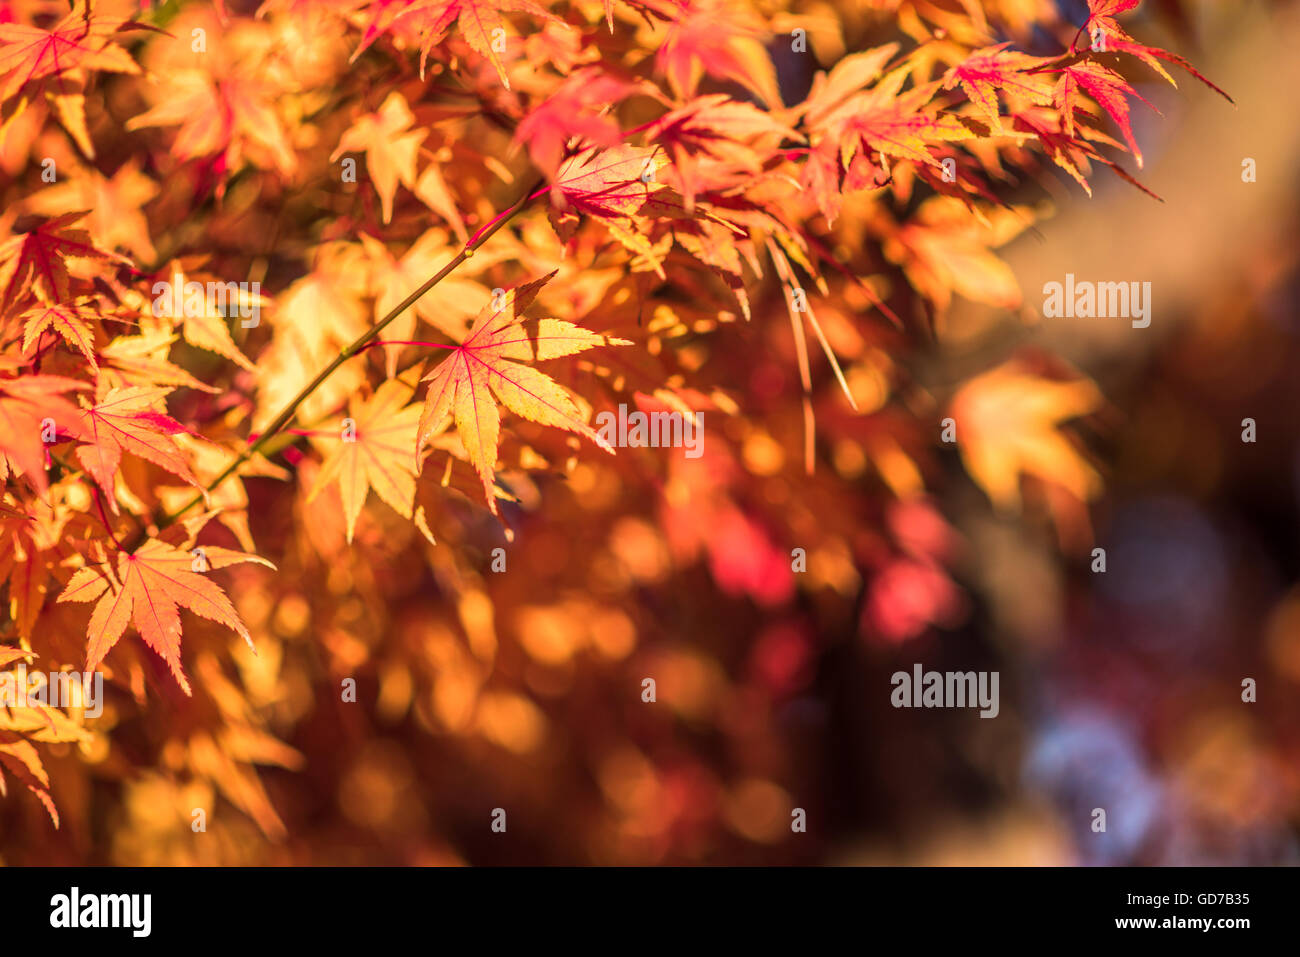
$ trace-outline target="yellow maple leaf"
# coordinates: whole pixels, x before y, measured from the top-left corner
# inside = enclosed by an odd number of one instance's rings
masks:
[[[327,440],[338,445],[326,458],[308,498],[308,503],[329,486],[337,483],[346,518],[348,543],[352,541],[357,518],[371,488],[402,517],[411,518],[416,486],[415,436],[421,413],[420,405],[407,405],[414,392],[412,387],[397,378],[383,383],[369,400],[363,401],[354,399],[350,407],[350,416],[341,423],[340,437]]]
[[[1102,395],[1091,381],[1060,382],[1041,378],[1009,364],[973,379],[960,389],[950,405],[958,445],[967,470],[999,509],[1018,509],[1021,501],[1019,485],[1022,474],[1060,485],[1081,501],[1091,500],[1101,491],[1101,478],[1061,431],[1062,422],[1095,411],[1102,403]]]

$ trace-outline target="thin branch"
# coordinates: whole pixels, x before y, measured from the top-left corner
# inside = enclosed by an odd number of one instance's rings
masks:
[[[474,234],[460,253],[348,346],[291,400],[249,447],[238,456],[228,467],[206,486],[207,493],[213,491],[243,464],[255,455],[293,420],[300,405],[346,361],[360,353],[392,322],[467,259],[497,231],[548,189],[542,186],[544,180],[538,179],[509,207]],[[204,501],[204,495],[200,494],[177,511],[164,516],[159,523],[159,529],[168,527],[192,508]]]
[[[449,350],[453,350],[459,348],[457,345],[418,340],[387,340],[375,339],[365,345],[361,351],[364,351],[374,347],[391,345],[408,346],[421,346]]]

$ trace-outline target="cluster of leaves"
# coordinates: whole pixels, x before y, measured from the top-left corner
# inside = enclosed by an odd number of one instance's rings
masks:
[[[1022,304],[1014,279],[992,250],[1031,224],[1032,211],[1008,198],[1054,163],[1087,190],[1094,166],[1143,161],[1131,127],[1129,70],[1185,61],[1133,39],[1117,22],[1138,0],[1091,0],[1085,23],[1064,22],[1049,5],[889,0],[868,30],[780,3],[759,8],[721,0],[267,0],[262,5],[181,3],[139,10],[124,0],[3,0],[0,4],[0,163],[7,179],[0,228],[0,569],[10,613],[0,629],[0,662],[105,670],[118,697],[97,731],[168,702],[152,772],[183,788],[205,782],[273,835],[282,825],[252,765],[300,763],[271,728],[291,728],[306,709],[284,689],[285,637],[300,635],[302,580],[327,582],[309,601],[321,688],[358,672],[407,675],[383,700],[399,713],[424,700],[422,723],[528,751],[541,715],[523,691],[503,688],[495,620],[511,611],[527,656],[556,665],[585,645],[612,661],[627,658],[646,625],[619,602],[702,559],[720,590],[777,609],[795,600],[789,550],[806,548],[811,572],[798,587],[860,603],[860,630],[898,642],[957,615],[961,596],[945,570],[952,536],[924,495],[938,475],[935,422],[951,405],[969,470],[999,505],[1015,506],[1025,485],[1086,501],[1097,479],[1060,425],[1099,406],[1096,390],[1054,369],[1014,361],[933,397],[910,379],[906,359],[958,296],[1011,309]],[[128,780],[129,762],[94,743],[77,708],[40,721],[0,707],[0,764],[54,808],[37,744],[78,741],[85,766]],[[591,426],[593,413],[622,404],[706,418],[707,455],[699,461],[611,448]],[[537,521],[563,524],[573,541],[561,597],[545,562],[489,593],[483,544]],[[431,613],[408,635],[384,606],[404,586],[401,555],[419,554],[451,613]],[[236,305],[261,316],[254,326],[205,299],[183,309],[160,307],[159,284],[249,283]],[[258,648],[254,659],[229,642],[231,632]]]

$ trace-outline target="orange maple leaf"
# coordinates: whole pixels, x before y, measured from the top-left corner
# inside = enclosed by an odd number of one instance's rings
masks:
[[[56,376],[28,375],[20,378],[0,381],[0,482],[8,477],[10,461],[28,478],[43,496],[48,488],[46,472],[46,438],[49,434],[48,426],[53,423],[56,436],[61,433],[79,435],[79,410],[59,394],[88,387],[84,382]]]
[[[94,334],[88,322],[89,317],[83,314],[76,305],[38,303],[20,317],[24,330],[22,349],[26,354],[32,353],[44,332],[48,330],[57,334],[69,344],[81,352],[93,369],[97,369],[98,365],[94,351]]]
[[[462,36],[472,49],[489,60],[506,88],[510,86],[504,67],[496,51],[495,44],[500,36],[504,36],[504,27],[500,11],[517,11],[557,22],[561,20],[529,0],[439,0],[426,4],[417,4],[417,8],[428,8],[432,14],[433,27],[422,42],[421,72],[431,46],[438,42],[454,16]]]
[[[279,90],[272,84],[253,76],[232,76],[215,78],[200,70],[180,70],[168,76],[166,97],[148,111],[129,120],[125,129],[132,130],[154,126],[180,126],[170,149],[181,161],[219,155],[223,156],[226,170],[237,171],[246,159],[255,167],[273,170],[287,180],[297,170],[297,159],[276,107]]]
[[[174,261],[170,268],[167,290],[175,291],[176,302],[170,293],[164,293],[155,300],[155,310],[158,315],[170,318],[181,327],[183,339],[190,345],[213,352],[231,360],[246,370],[253,371],[255,366],[236,345],[230,331],[231,316],[237,313],[242,316],[252,309],[260,309],[270,302],[265,296],[235,288],[229,289],[225,296],[224,311],[210,296],[192,297],[185,293],[187,283],[201,281],[186,275],[184,264]]]
[[[941,165],[930,149],[937,143],[971,138],[973,134],[956,116],[937,112],[926,106],[933,94],[933,84],[899,93],[908,69],[902,68],[891,73],[870,89],[848,97],[824,119],[824,126],[840,142],[840,162],[846,170],[862,147],[900,159],[936,166]]]
[[[550,177],[556,175],[571,140],[590,146],[613,147],[622,141],[622,131],[608,110],[638,90],[636,86],[595,68],[583,68],[573,74],[553,93],[535,107],[521,120],[514,134],[514,144],[525,143],[535,165]]]
[[[274,565],[261,557],[208,545],[189,553],[152,538],[133,553],[119,552],[115,575],[110,564],[82,567],[71,577],[56,602],[98,602],[91,614],[87,632],[88,645],[86,671],[94,671],[132,623],[148,646],[166,661],[182,690],[189,696],[192,692],[181,666],[180,647],[182,632],[179,611],[181,607],[233,629],[252,647],[251,636],[224,592],[202,572],[242,562],[255,562],[274,569]]]
[[[992,250],[1004,244],[1030,225],[1031,219],[1025,207],[993,208],[983,211],[983,222],[971,217],[967,206],[955,197],[937,196],[925,200],[912,218],[900,226],[883,244],[887,258],[901,265],[913,287],[924,293],[941,313],[947,309],[955,292],[971,300],[1010,308],[1020,304],[1021,295],[1014,273]]]
[[[45,96],[62,124],[84,155],[93,159],[95,155],[86,125],[84,93],[90,70],[138,75],[140,69],[128,53],[108,38],[118,33],[138,29],[157,29],[140,23],[92,16],[83,4],[74,3],[72,11],[48,29],[21,23],[0,23],[0,105],[21,94],[16,108],[0,128],[23,112],[33,97]]]
[[[186,430],[180,423],[153,408],[171,389],[160,388],[130,387],[110,390],[96,405],[82,411],[78,424],[80,434],[86,443],[76,448],[78,459],[104,492],[106,500],[116,514],[117,508],[113,486],[124,452],[128,451],[154,463],[194,485],[198,485],[184,458],[169,437]]]
[[[214,394],[221,390],[199,380],[180,367],[169,361],[168,354],[177,337],[164,328],[155,328],[141,335],[119,336],[98,352],[102,360],[106,360],[116,374],[111,381],[148,387],[163,385],[179,386]]]
[[[812,88],[804,102],[791,108],[793,113],[805,115],[810,127],[818,127],[824,124],[828,116],[836,111],[846,98],[876,81],[885,67],[898,51],[898,43],[893,43],[846,56],[839,60],[829,72],[819,72],[814,79]]]
[[[423,78],[426,61],[432,48],[444,39],[453,22],[457,24],[462,36],[473,50],[489,60],[507,90],[509,82],[494,43],[506,33],[500,13],[504,11],[524,12],[560,24],[564,22],[530,0],[415,0],[396,13],[392,12],[393,0],[379,0],[369,5],[370,18],[362,42],[352,56],[353,60],[381,35],[397,26],[408,28],[420,34],[420,73]]]
[[[31,83],[40,85],[67,72],[80,69],[93,69],[138,74],[139,68],[125,50],[106,39],[124,24],[124,20],[87,19],[83,10],[75,9],[49,30],[18,23],[0,23],[0,102],[7,100]]]
[[[93,168],[79,170],[71,177],[34,194],[22,204],[25,210],[41,215],[57,215],[75,211],[89,210],[87,225],[90,233],[105,249],[122,248],[145,262],[152,262],[157,254],[150,238],[148,223],[142,209],[160,193],[157,184],[141,172],[140,160],[130,159],[109,179]]]
[[[669,151],[688,209],[693,208],[694,196],[713,185],[704,171],[713,168],[725,168],[739,180],[757,178],[765,158],[783,138],[802,140],[801,134],[785,125],[779,118],[748,103],[737,102],[722,93],[700,97],[685,106],[665,115],[645,129],[645,137]],[[761,149],[753,143],[756,139],[767,148]]]
[[[583,415],[568,393],[550,377],[520,361],[551,359],[578,353],[599,345],[631,345],[629,340],[606,337],[566,321],[549,318],[538,320],[536,335],[526,334],[522,314],[555,273],[508,291],[481,312],[465,340],[423,380],[430,383],[418,430],[417,455],[451,415],[468,456],[481,478],[490,509],[497,512],[492,486],[500,432],[500,414],[492,393],[510,410],[528,420],[577,433],[612,453],[610,445],[585,423]]]
[[[4,535],[0,542],[0,582],[6,582],[10,601],[9,613],[20,637],[30,640],[32,629],[42,609],[46,592],[49,564],[28,528],[34,519],[26,514],[13,517],[5,516],[0,522]],[[0,649],[0,667],[4,666],[4,649]]]
[[[31,743],[16,733],[0,730],[0,797],[6,793],[2,769],[6,768],[37,797],[45,808],[56,828],[60,822],[56,807],[49,793],[49,779],[36,750]]]
[[[575,234],[580,216],[585,214],[599,220],[619,242],[636,255],[645,257],[662,279],[666,278],[659,255],[634,218],[646,212],[665,218],[688,217],[685,200],[657,180],[657,173],[667,162],[661,150],[619,145],[606,150],[587,149],[570,158],[559,169],[552,187],[551,224],[560,238],[567,242]]]

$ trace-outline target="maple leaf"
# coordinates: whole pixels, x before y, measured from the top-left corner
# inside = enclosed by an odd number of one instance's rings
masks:
[[[1078,128],[1079,136],[1070,136],[1064,133],[1064,119],[1058,110],[1034,107],[1017,113],[1014,123],[1016,129],[1033,135],[1050,158],[1065,171],[1091,196],[1091,188],[1086,178],[1092,160],[1101,160],[1100,154],[1084,137],[1105,142],[1113,142],[1099,133],[1092,133],[1082,126]],[[1114,142],[1117,149],[1121,145]]]
[[[673,167],[690,210],[696,195],[714,184],[709,183],[710,163],[733,168],[742,177],[752,180],[758,176],[767,157],[782,139],[802,140],[803,136],[786,125],[774,115],[759,109],[752,104],[737,102],[722,94],[701,97],[681,108],[665,115],[645,129],[645,137],[665,148],[672,155]],[[756,138],[770,147],[762,150],[751,143]]]
[[[83,69],[92,69],[138,74],[139,68],[125,50],[104,38],[115,33],[124,20],[87,19],[83,10],[74,10],[48,30],[18,23],[0,23],[0,101],[8,100],[29,84],[41,84],[68,71]]]
[[[661,278],[666,278],[658,253],[633,218],[649,209],[659,216],[687,215],[685,203],[680,197],[666,198],[652,207],[655,197],[668,197],[672,192],[655,177],[667,161],[660,150],[620,145],[606,150],[592,148],[582,151],[565,162],[558,172],[552,187],[551,223],[560,238],[567,241],[575,233],[580,215],[588,215],[600,221],[619,242],[635,254],[647,258]]]
[[[31,741],[44,743],[81,742],[88,740],[90,736],[83,726],[58,706],[54,706],[29,697],[19,703],[11,696],[6,703],[0,706],[0,733],[19,733]],[[22,648],[14,649],[0,647],[0,668],[27,657],[40,657]],[[12,685],[18,682],[19,676],[11,673],[0,672],[0,687],[12,682],[10,690],[15,690]]]
[[[589,148],[568,159],[558,170],[552,190],[558,206],[571,207],[577,212],[605,220],[634,215],[641,210],[651,193],[664,187],[654,176],[667,161],[659,151],[626,145],[619,145],[608,149]]]
[[[427,207],[442,217],[463,244],[468,242],[469,236],[455,198],[438,164],[432,162],[420,174],[412,191]]]
[[[48,29],[26,24],[0,22],[0,105],[22,94],[12,119],[24,111],[30,98],[44,94],[62,124],[86,156],[93,159],[95,154],[86,129],[84,91],[89,70],[134,74],[141,72],[128,53],[109,39],[113,34],[134,29],[157,29],[137,22],[91,16],[83,4],[74,4],[72,12]]]
[[[1060,113],[1065,134],[1073,137],[1075,130],[1075,113],[1079,89],[1083,89],[1109,114],[1119,128],[1140,169],[1143,165],[1143,156],[1133,136],[1128,105],[1125,95],[1136,96],[1146,102],[1121,75],[1099,64],[1089,61],[1082,62],[1064,67],[1054,93],[1054,103]]]
[[[43,375],[27,375],[18,379],[0,380],[0,454],[0,481],[7,477],[9,470],[6,460],[13,463],[44,496],[49,487],[45,471],[48,427],[52,422],[56,433],[79,435],[79,411],[72,404],[61,397],[61,393],[88,388],[85,383],[63,377]]]
[[[667,34],[658,50],[657,63],[676,92],[684,98],[694,94],[704,73],[740,84],[758,96],[772,109],[782,105],[774,68],[764,45],[767,30],[760,18],[739,4],[726,0],[685,0],[681,3],[656,1],[647,6],[659,9],[670,22]]]
[[[746,320],[751,317],[750,306],[742,275],[742,259],[733,228],[705,220],[676,225],[674,229],[674,240],[690,255],[713,270],[731,288]]]
[[[7,582],[10,617],[20,638],[31,640],[33,628],[44,604],[48,578],[67,522],[66,513],[47,502],[33,502],[31,509],[12,513],[6,508],[0,508],[0,581]],[[0,660],[0,668],[8,663]]]
[[[186,431],[180,423],[153,408],[171,391],[165,388],[130,387],[110,390],[92,407],[83,411],[78,424],[81,437],[88,443],[76,448],[77,458],[102,489],[111,508],[117,513],[114,484],[124,451],[146,459],[197,486],[197,481],[170,436]]]
[[[938,196],[924,201],[913,221],[906,222],[884,245],[885,256],[901,265],[913,286],[926,295],[941,313],[948,307],[953,290],[969,299],[1006,307],[1017,306],[1022,298],[1013,271],[990,250],[1004,244],[1029,225],[1028,212],[1023,208],[989,210],[984,224],[971,217],[964,203],[952,197]]]
[[[429,5],[438,10],[433,29],[424,39],[422,46],[421,71],[428,51],[437,40],[433,38],[446,29],[438,30],[439,25],[447,24],[454,14],[460,33],[472,49],[489,60],[506,88],[511,87],[495,47],[498,37],[504,35],[504,27],[499,11],[525,12],[537,17],[562,22],[530,0],[450,0],[450,2],[435,2]]]
[[[415,390],[399,379],[390,379],[382,384],[368,400],[362,401],[354,397],[350,405],[350,429],[341,430],[342,438],[328,440],[339,445],[324,461],[306,501],[311,502],[328,486],[337,484],[342,502],[347,525],[347,542],[352,543],[356,520],[371,488],[384,501],[405,518],[411,519],[418,471],[415,453],[415,440],[422,409],[420,405],[408,403]]]
[[[67,556],[65,541],[70,534],[69,527],[74,515],[65,505],[66,491],[80,484],[78,479],[66,476],[45,498],[32,500],[16,510],[0,502],[0,582],[7,582],[9,616],[19,637],[30,642],[45,603],[48,583],[56,568]],[[17,489],[12,489],[3,498],[18,500]]]
[[[1113,17],[1117,15],[1134,9],[1140,4],[1141,0],[1088,0],[1088,4],[1092,17]]]
[[[103,380],[114,385],[136,385],[151,387],[163,385],[182,386],[204,392],[217,393],[219,389],[202,382],[183,369],[168,360],[169,350],[178,337],[158,327],[141,335],[116,337],[100,351],[100,357],[107,362],[108,369],[102,370]]]
[[[292,177],[297,168],[297,161],[284,126],[275,107],[279,92],[276,86],[256,76],[243,75],[214,78],[200,70],[178,70],[169,75],[165,95],[152,109],[129,120],[125,128],[133,130],[154,126],[180,126],[170,149],[181,161],[220,155],[227,170],[235,171],[242,167],[245,157],[255,167],[273,170],[286,179]]]
[[[833,222],[839,213],[843,200],[845,168],[856,169],[860,164],[855,162],[854,155],[862,142],[870,149],[881,150],[882,145],[889,145],[884,132],[890,115],[886,113],[906,77],[906,71],[891,72],[887,86],[865,98],[860,92],[879,78],[884,67],[897,51],[898,44],[889,44],[842,58],[828,73],[819,72],[805,101],[790,110],[792,116],[803,120],[809,132],[810,149],[806,155],[800,182],[810,192],[828,222]],[[851,118],[865,109],[880,114],[876,123],[850,128]],[[868,184],[868,180],[859,177],[852,185],[857,189]],[[922,162],[931,162],[927,151]]]
[[[300,770],[304,762],[301,754],[251,723],[242,690],[227,679],[214,659],[205,657],[198,662],[200,677],[206,691],[219,697],[224,725],[217,734],[197,733],[189,738],[185,754],[187,766],[193,775],[212,784],[225,798],[255,821],[264,833],[277,840],[286,837],[286,830],[262,784],[250,765],[257,764]]]
[[[181,607],[233,629],[252,647],[251,636],[224,592],[198,569],[212,570],[243,562],[254,562],[273,569],[274,565],[261,557],[213,546],[204,546],[192,554],[156,539],[150,539],[133,553],[118,552],[116,575],[109,564],[101,566],[88,565],[76,571],[55,601],[59,602],[98,602],[92,612],[87,629],[88,648],[85,670],[93,672],[131,624],[151,648],[165,660],[185,694],[193,693],[181,667],[180,648],[182,633],[179,611]]]
[[[43,222],[31,229],[12,236],[0,246],[0,317],[10,316],[26,308],[33,298],[42,302],[58,303],[71,297],[71,278],[68,260],[87,259],[103,259],[123,263],[128,262],[125,258],[96,247],[85,229],[72,228],[72,224],[85,216],[86,212],[73,212]]]
[[[956,393],[950,410],[957,425],[957,440],[966,469],[999,509],[1016,509],[1020,503],[1019,482],[1023,473],[1060,485],[1081,501],[1091,500],[1100,489],[1100,477],[1059,430],[1063,421],[1095,411],[1103,401],[1095,385],[1089,381],[1061,382],[1046,380],[1009,364],[970,380]]]
[[[92,368],[97,370],[98,366],[94,351],[94,334],[88,322],[90,317],[83,313],[74,304],[52,304],[38,303],[20,317],[24,330],[22,349],[26,353],[33,352],[42,334],[48,330],[58,335],[71,346],[80,351]]]
[[[949,70],[944,80],[944,90],[959,85],[974,106],[991,121],[994,130],[1000,131],[1002,127],[998,97],[999,92],[1005,96],[1010,94],[1040,105],[1052,102],[1051,84],[1031,72],[1049,61],[1007,49],[1011,44],[1005,43],[973,52],[969,57]]]
[[[808,125],[815,128],[823,125],[831,114],[837,111],[847,98],[863,89],[878,79],[886,65],[898,51],[898,44],[893,43],[846,56],[839,60],[829,72],[819,72],[814,79],[812,88],[803,103],[791,108],[794,114],[804,116]]]
[[[933,97],[934,83],[899,93],[908,71],[905,67],[892,72],[870,89],[847,97],[821,121],[826,134],[839,143],[840,163],[847,170],[862,147],[900,159],[936,166],[941,165],[931,150],[935,143],[967,139],[974,135],[956,116],[940,113],[926,106]]]
[[[511,411],[526,419],[579,434],[612,453],[610,445],[585,423],[581,412],[564,389],[544,373],[519,363],[530,360],[546,360],[574,354],[601,345],[629,345],[631,341],[603,336],[569,322],[550,318],[538,320],[536,335],[527,335],[522,314],[553,274],[508,291],[481,312],[464,341],[422,380],[430,383],[418,429],[417,456],[447,417],[452,416],[468,457],[482,479],[486,498],[493,513],[497,512],[492,486],[500,432],[500,414],[492,393]]]
[[[1176,64],[1229,102],[1234,102],[1229,95],[1194,68],[1185,58],[1168,51],[1138,43],[1118,25],[1115,16],[1135,8],[1140,0],[1088,0],[1090,15],[1080,33],[1086,29],[1099,52],[1126,52],[1137,57],[1158,73],[1173,86],[1177,88],[1177,83],[1160,64],[1160,60]]]
[[[186,282],[203,282],[207,280],[186,276],[181,263],[173,263],[167,283],[155,301],[155,312],[180,324],[184,340],[191,345],[224,356],[249,371],[256,368],[236,345],[230,331],[231,316],[261,309],[270,303],[266,297],[243,290],[230,283],[229,295],[225,297],[224,312],[217,308],[218,303],[213,296],[191,296],[186,294]]]
[[[148,223],[142,208],[159,194],[156,182],[143,174],[138,160],[132,159],[122,165],[111,178],[106,178],[93,168],[80,170],[65,180],[34,194],[24,204],[24,208],[34,213],[47,216],[88,210],[87,226],[90,234],[104,249],[122,248],[143,261],[152,262],[157,254],[150,238]]]
[[[506,32],[500,13],[504,11],[524,12],[539,18],[562,24],[561,20],[530,0],[416,0],[395,13],[388,9],[395,5],[389,0],[381,0],[371,5],[371,18],[361,44],[352,56],[353,60],[381,35],[399,24],[421,34],[420,72],[423,77],[428,54],[435,45],[442,41],[453,23],[457,25],[462,36],[472,49],[489,60],[505,87],[509,89],[509,81],[493,43]]]
[[[0,545],[0,580],[7,584],[10,606],[9,611],[19,636],[30,641],[32,628],[43,606],[48,572],[46,563],[42,561],[30,542],[12,524],[7,522],[8,541]]]
[[[367,169],[381,201],[383,223],[391,222],[393,200],[399,181],[410,190],[416,186],[416,161],[420,144],[427,135],[427,131],[408,131],[415,119],[404,97],[395,91],[388,95],[377,111],[363,115],[344,133],[330,159],[331,163],[347,152],[365,152]]]
[[[361,41],[350,57],[350,62],[354,62],[366,49],[385,33],[392,29],[394,21],[412,4],[413,0],[374,0],[358,5],[352,0],[348,0],[350,6],[355,8],[364,25]]]
[[[59,815],[49,792],[49,778],[33,745],[18,734],[0,730],[0,797],[6,793],[3,771],[5,767],[39,799],[57,829],[60,823]]]
[[[622,142],[622,132],[618,124],[608,113],[608,109],[636,91],[637,86],[607,74],[596,68],[585,68],[573,74],[557,90],[529,112],[515,130],[514,143],[526,143],[534,164],[548,176],[555,177],[571,140],[585,147],[612,147]]]

